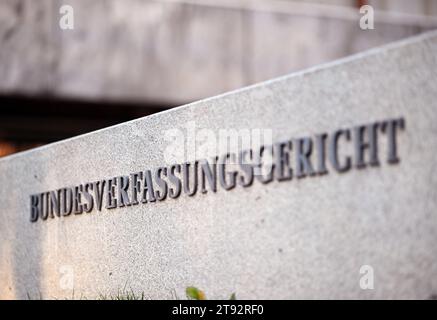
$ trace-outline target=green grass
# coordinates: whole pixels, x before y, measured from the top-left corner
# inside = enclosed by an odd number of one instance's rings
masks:
[[[96,300],[150,300],[144,292],[136,293],[131,289],[127,290],[126,285],[123,289],[119,289],[116,294],[100,294]],[[192,286],[186,288],[185,292],[187,300],[207,300],[205,293],[197,288]],[[70,298],[65,298],[65,300],[75,300],[77,299],[82,300],[86,300],[89,298],[82,295],[79,297],[75,296],[74,290]],[[41,292],[38,297],[32,297],[28,292],[27,297],[30,300],[43,300]],[[172,293],[172,298],[175,300],[180,300],[176,293],[175,289]],[[236,296],[234,292],[230,297],[229,300],[236,300]]]
[[[132,290],[126,290],[122,289],[124,290],[119,290],[116,295],[109,294],[109,295],[100,294],[100,295],[97,300],[148,300],[144,292],[138,293],[136,293]]]

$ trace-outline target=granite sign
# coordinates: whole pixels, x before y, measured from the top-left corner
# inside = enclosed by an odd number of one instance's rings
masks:
[[[240,299],[427,299],[437,294],[437,106],[437,32],[431,32],[410,39],[235,91],[0,159],[0,298],[93,298],[116,293],[125,288],[151,299],[182,298],[187,287],[195,286],[206,292],[208,299],[228,299],[232,292]],[[217,148],[215,139],[224,128],[239,131],[264,129],[272,135],[258,144],[228,150]],[[192,121],[208,147],[191,148],[191,132],[187,126]],[[168,132],[174,133],[183,143],[168,142]],[[373,278],[370,286],[361,280],[370,273]]]

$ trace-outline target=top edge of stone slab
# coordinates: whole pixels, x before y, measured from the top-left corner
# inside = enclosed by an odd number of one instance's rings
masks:
[[[62,140],[47,144],[43,146],[16,153],[0,158],[0,164],[7,161],[12,161],[18,157],[28,156],[35,152],[43,150],[60,144],[64,144],[75,140],[85,138],[86,136],[109,130],[141,121],[155,117],[160,117],[164,116],[168,113],[172,113],[195,106],[200,107],[209,107],[206,103],[215,100],[241,93],[257,89],[274,83],[304,76],[328,69],[337,68],[362,59],[405,47],[409,47],[432,39],[437,38],[437,30],[433,30],[425,33],[388,44],[383,46],[377,47],[336,60],[299,71],[262,82],[224,93],[211,97],[166,110],[150,115],[111,126]]]
[[[358,21],[357,18],[361,16],[358,8],[335,4],[315,3],[309,3],[293,1],[275,0],[222,0],[218,2],[214,0],[152,0],[156,2],[185,4],[216,8],[235,10],[249,10],[255,12],[264,12],[288,14],[334,18],[342,20],[353,20]],[[398,12],[387,11],[375,9],[376,20],[376,24],[381,23],[391,24],[410,25],[425,27],[437,27],[437,17],[417,14],[413,14]]]

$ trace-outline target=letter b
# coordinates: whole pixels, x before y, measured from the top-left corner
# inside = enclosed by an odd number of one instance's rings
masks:
[[[39,205],[39,199],[38,195],[33,195],[32,194],[31,199],[30,214],[31,212],[30,220],[31,222],[35,222],[38,220],[39,212],[39,208],[38,203]]]

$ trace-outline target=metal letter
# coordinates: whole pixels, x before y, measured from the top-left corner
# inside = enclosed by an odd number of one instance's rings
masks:
[[[400,118],[398,119],[390,120],[382,122],[382,130],[383,132],[387,132],[388,138],[388,163],[393,164],[398,163],[400,160],[397,153],[397,143],[396,136],[397,130],[398,128],[402,130],[405,128],[405,122],[404,118]]]
[[[306,137],[304,138],[296,139],[296,165],[295,174],[297,178],[302,178],[308,175],[312,176],[316,174],[312,166],[310,159],[312,152],[312,142],[311,138]]]
[[[331,163],[335,170],[339,172],[345,172],[349,170],[351,166],[351,159],[349,156],[347,157],[344,165],[340,165],[338,158],[338,140],[341,135],[344,135],[347,141],[350,141],[350,131],[349,129],[343,130],[344,129],[340,129],[336,131],[335,131],[332,138],[331,139],[329,145],[329,158]]]

